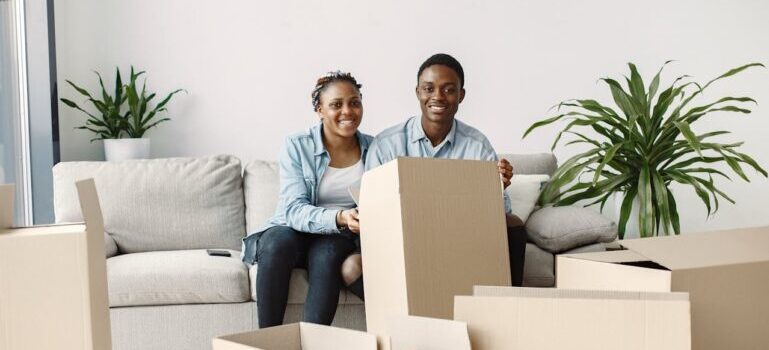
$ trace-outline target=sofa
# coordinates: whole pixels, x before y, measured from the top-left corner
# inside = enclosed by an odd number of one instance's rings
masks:
[[[224,155],[198,158],[177,158],[107,162],[62,162],[53,167],[55,216],[57,223],[82,221],[75,185],[79,179],[95,178],[104,219],[111,324],[114,349],[210,349],[212,337],[258,328],[254,286],[257,268],[240,262],[241,240],[247,232],[253,232],[271,216],[276,205],[279,186],[277,163],[255,160],[242,167],[240,159]],[[616,225],[588,209],[573,207],[570,212],[556,212],[565,208],[539,208],[532,213],[528,222],[546,223],[530,229],[546,232],[527,244],[524,285],[546,287],[554,284],[554,253],[565,251],[599,251],[604,249],[600,242],[612,241],[616,235]],[[344,290],[340,295],[334,326],[365,330],[365,310],[361,300]],[[516,174],[552,174],[557,165],[553,154],[530,154],[526,155],[503,155],[514,164]],[[292,273],[285,322],[299,321],[308,286],[306,271],[298,269]],[[583,221],[575,239],[572,234],[547,233],[548,229],[571,225],[551,225],[555,221],[569,223],[573,220]],[[225,249],[231,251],[232,257],[208,256],[205,249]]]

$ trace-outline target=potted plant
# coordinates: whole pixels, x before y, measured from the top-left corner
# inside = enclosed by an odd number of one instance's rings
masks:
[[[117,67],[114,92],[112,96],[105,88],[101,75],[96,71],[101,89],[101,98],[94,97],[86,90],[67,80],[71,86],[91,103],[98,113],[90,113],[71,100],[61,98],[63,103],[86,114],[88,118],[85,124],[76,128],[93,132],[98,136],[90,141],[104,140],[105,157],[107,161],[114,161],[130,159],[141,159],[150,157],[150,140],[143,137],[147,130],[162,122],[170,120],[170,118],[155,119],[159,113],[167,111],[166,106],[175,94],[185,90],[179,89],[174,91],[169,94],[158,104],[150,109],[149,104],[156,94],[146,92],[146,78],[142,84],[141,91],[138,90],[136,81],[138,77],[146,73],[143,71],[136,73],[132,67],[128,85],[123,84],[120,72]],[[123,113],[125,103],[129,104],[127,110]]]
[[[691,187],[702,201],[710,215],[719,209],[719,198],[735,203],[732,199],[717,187],[714,178],[718,176],[732,179],[713,165],[724,163],[741,178],[749,182],[742,165],[751,167],[765,177],[767,173],[753,158],[737,150],[744,142],[722,143],[716,142],[712,139],[730,132],[716,131],[696,134],[690,126],[713,112],[730,112],[747,114],[752,111],[745,105],[756,101],[749,97],[724,97],[703,105],[690,106],[693,100],[715,82],[762,64],[754,63],[732,69],[702,85],[681,76],[668,87],[658,94],[661,72],[668,61],[660,69],[647,88],[633,63],[629,63],[630,75],[624,88],[617,80],[607,78],[601,79],[610,89],[616,109],[593,100],[568,100],[558,104],[558,110],[565,109],[562,113],[535,123],[524,133],[524,138],[537,128],[563,120],[570,120],[554,139],[553,150],[565,134],[575,137],[565,145],[584,144],[589,149],[570,158],[559,167],[541,193],[540,200],[541,204],[568,205],[585,200],[590,201],[588,205],[600,204],[602,210],[608,199],[614,194],[619,194],[622,199],[619,214],[619,237],[624,238],[626,226],[635,202],[638,208],[638,233],[643,237],[680,232],[678,209],[674,194],[669,190],[673,182]],[[590,136],[574,130],[578,129],[593,130]]]

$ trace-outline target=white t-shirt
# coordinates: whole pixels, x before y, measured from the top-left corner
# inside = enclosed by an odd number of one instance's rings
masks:
[[[360,180],[365,170],[361,159],[356,164],[345,168],[334,168],[329,166],[321,178],[318,188],[318,199],[317,206],[329,209],[340,210],[349,209],[355,207],[355,204],[347,189]]]

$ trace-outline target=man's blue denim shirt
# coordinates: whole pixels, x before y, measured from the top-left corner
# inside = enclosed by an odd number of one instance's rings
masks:
[[[405,122],[389,128],[378,134],[370,145],[365,165],[366,171],[388,162],[400,156],[454,159],[465,159],[498,161],[498,156],[488,140],[480,131],[460,121],[455,119],[451,129],[443,142],[434,148],[426,135],[422,126],[420,117],[412,117]],[[504,198],[505,211],[511,214],[511,202],[506,192],[501,191]]]

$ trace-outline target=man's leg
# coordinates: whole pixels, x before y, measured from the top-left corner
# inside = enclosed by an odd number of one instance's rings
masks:
[[[343,283],[341,273],[342,262],[352,253],[355,248],[353,241],[346,237],[338,235],[316,235],[310,243],[307,255],[307,267],[309,283],[309,288],[304,308],[303,321],[312,323],[330,325],[333,320],[338,303],[339,295]]]
[[[527,235],[524,226],[507,227],[508,245],[510,262],[511,278],[512,286],[522,286],[525,257],[525,252],[527,240]]]
[[[287,302],[290,277],[292,271],[301,257],[303,252],[307,245],[308,234],[298,232],[289,227],[281,226],[276,226],[265,231],[258,242],[257,255],[257,269],[256,288],[259,328],[282,325]]]

